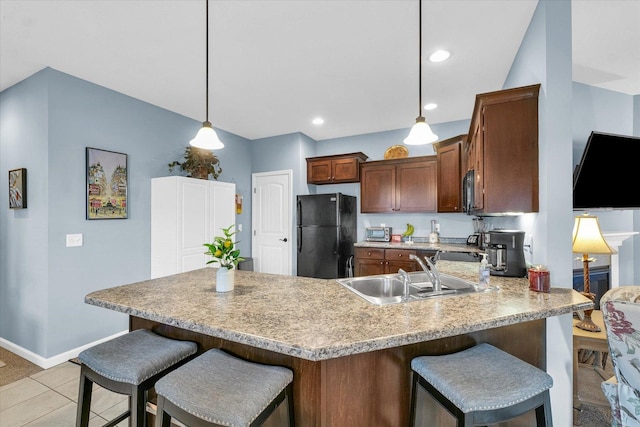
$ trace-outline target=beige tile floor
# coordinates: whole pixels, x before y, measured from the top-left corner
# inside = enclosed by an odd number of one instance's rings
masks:
[[[69,362],[65,362],[0,388],[0,427],[70,427],[75,425],[80,369],[79,365]],[[126,410],[128,403],[128,398],[94,385],[91,409],[90,427],[101,426],[111,419]],[[124,420],[117,427],[128,426],[128,420]]]

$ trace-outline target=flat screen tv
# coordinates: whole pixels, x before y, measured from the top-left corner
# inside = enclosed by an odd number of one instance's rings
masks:
[[[640,182],[640,137],[634,137],[596,132],[592,132],[587,143],[580,162],[574,172],[573,193],[573,210],[596,209],[640,209],[640,188],[635,186]]]

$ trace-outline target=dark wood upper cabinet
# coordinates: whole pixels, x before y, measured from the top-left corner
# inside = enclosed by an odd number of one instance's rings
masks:
[[[361,213],[382,213],[435,212],[437,208],[437,167],[436,156],[421,156],[401,159],[366,162],[361,164]]]
[[[468,170],[474,170],[474,205],[470,214],[488,214],[510,212],[539,212],[538,157],[538,97],[540,84],[477,95],[467,141],[464,148],[464,155]]]
[[[343,154],[337,155],[306,158],[307,166],[307,183],[312,184],[329,184],[358,182],[360,179],[360,163],[365,161],[369,157],[360,151],[356,153]]]
[[[464,175],[466,171],[466,159],[463,166],[463,144],[467,139],[467,135],[459,135],[433,144],[436,151],[437,161],[437,212],[462,212],[462,183]]]

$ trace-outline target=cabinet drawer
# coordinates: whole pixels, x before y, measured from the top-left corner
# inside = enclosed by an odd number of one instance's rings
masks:
[[[369,248],[355,248],[355,257],[362,259],[385,259],[385,249]]]
[[[406,261],[410,262],[412,260],[409,258],[410,254],[416,255],[416,250],[391,249],[385,249],[385,256],[386,260],[391,261]]]

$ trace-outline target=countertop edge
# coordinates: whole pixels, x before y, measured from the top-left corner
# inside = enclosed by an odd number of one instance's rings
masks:
[[[140,311],[127,306],[107,302],[93,298],[90,294],[85,297],[85,303],[119,312],[144,319],[219,338],[258,348],[312,361],[319,361],[346,356],[391,348],[411,344],[438,339],[531,321],[540,320],[581,310],[585,310],[593,307],[593,303],[589,302],[564,306],[542,311],[509,315],[486,322],[480,322],[443,329],[414,332],[393,336],[357,342],[349,345],[333,346],[306,350],[283,343],[252,335],[243,332],[211,327],[193,322],[180,321],[170,317],[147,311]]]

